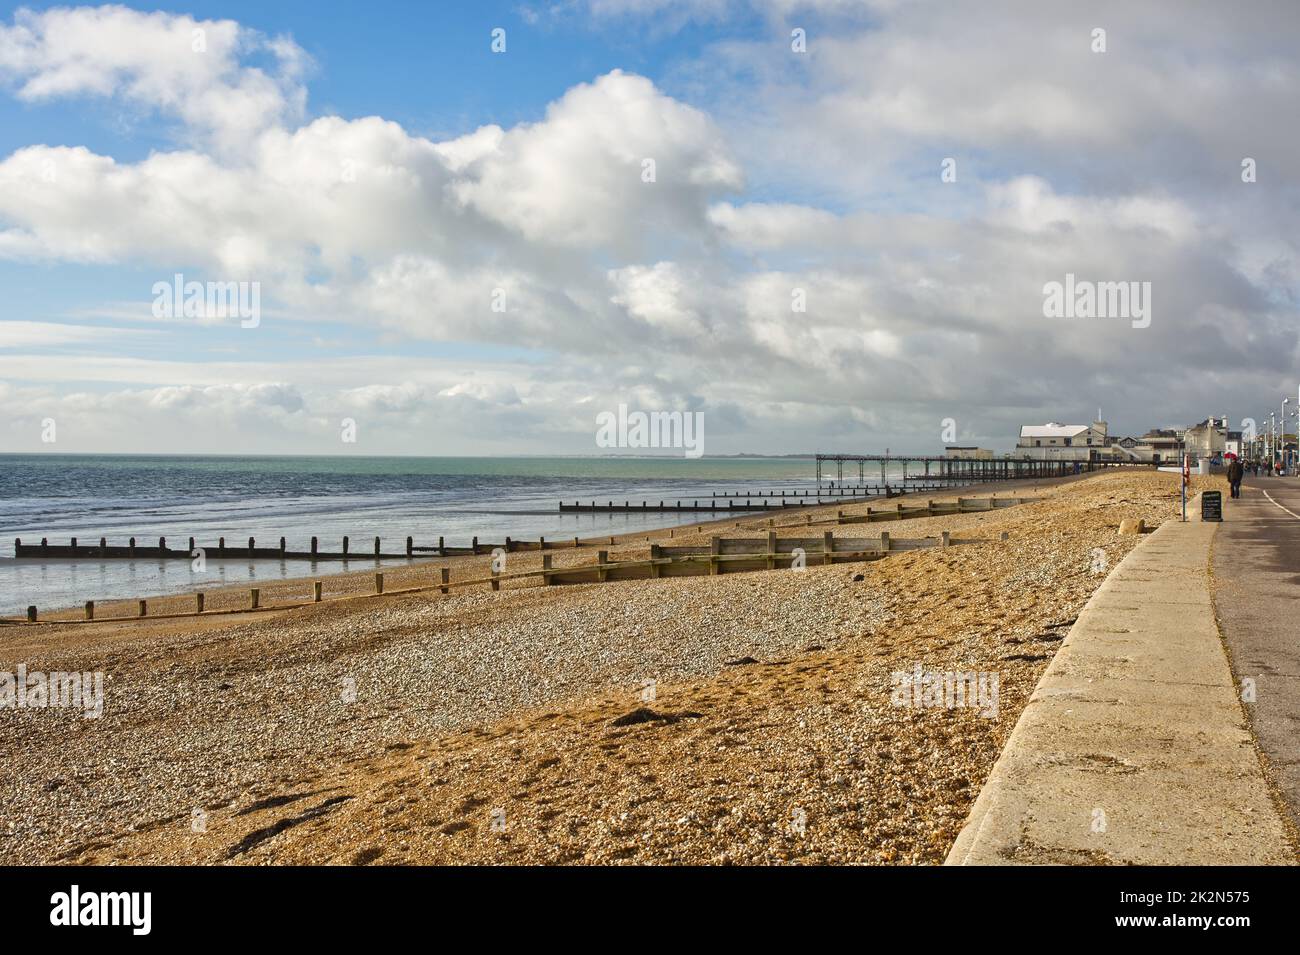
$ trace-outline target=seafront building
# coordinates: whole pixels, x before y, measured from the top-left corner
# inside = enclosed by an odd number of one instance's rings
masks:
[[[1088,425],[1068,425],[1052,422],[1042,425],[1022,425],[1014,456],[1033,459],[1089,461],[1101,456],[1110,457],[1106,421],[1095,421]]]

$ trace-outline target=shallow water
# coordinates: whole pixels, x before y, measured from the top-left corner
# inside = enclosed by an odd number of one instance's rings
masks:
[[[207,558],[206,574],[197,580],[187,560],[13,560],[13,539],[95,543],[102,537],[122,545],[133,535],[143,547],[165,535],[171,547],[183,546],[188,536],[211,546],[223,535],[232,546],[255,536],[260,546],[274,546],[283,535],[290,549],[308,549],[311,536],[319,536],[321,549],[338,550],[343,536],[350,536],[353,550],[370,551],[375,535],[385,539],[385,550],[400,551],[408,534],[420,545],[434,545],[441,534],[449,545],[467,545],[475,535],[483,542],[625,533],[707,519],[708,514],[559,514],[559,501],[688,501],[707,498],[714,492],[814,490],[815,463],[809,458],[520,457],[508,458],[133,456],[43,454],[0,457],[0,614],[14,615],[30,604],[45,608],[192,590],[199,582],[208,587],[362,569],[374,561],[319,563]]]

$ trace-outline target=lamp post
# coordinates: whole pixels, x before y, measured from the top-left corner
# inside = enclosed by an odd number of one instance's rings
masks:
[[[1285,475],[1285,469],[1286,459],[1285,452],[1285,426],[1287,417],[1286,412],[1286,407],[1289,402],[1289,397],[1284,397],[1282,401],[1280,419],[1279,435],[1280,467],[1279,475]]]
[[[1270,412],[1270,425],[1269,432],[1270,440],[1268,452],[1270,476],[1272,471],[1276,456],[1276,417],[1275,413]]]

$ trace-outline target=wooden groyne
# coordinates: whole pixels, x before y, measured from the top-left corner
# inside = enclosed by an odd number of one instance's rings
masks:
[[[577,537],[569,541],[547,541],[544,537],[534,541],[514,540],[508,536],[503,543],[480,543],[476,536],[470,546],[448,546],[441,536],[437,545],[416,545],[409,535],[401,552],[384,551],[381,537],[373,537],[373,548],[354,549],[351,538],[344,536],[338,551],[321,550],[318,537],[312,537],[309,550],[289,550],[283,536],[275,547],[259,547],[252,536],[244,542],[229,543],[223,536],[215,545],[199,544],[191,537],[186,548],[169,547],[165,537],[160,537],[156,546],[139,544],[133,536],[126,545],[109,544],[106,538],[100,538],[98,544],[85,544],[71,537],[68,544],[53,544],[45,537],[38,544],[24,543],[20,537],[14,541],[15,558],[34,559],[162,559],[191,560],[201,552],[205,559],[334,561],[385,560],[489,554],[498,548],[507,551],[541,550],[581,546]]]
[[[837,513],[837,524],[866,523],[977,512],[984,512],[1034,501],[1037,498],[991,497],[987,498],[960,498],[952,502],[940,502],[928,501],[923,505],[906,506],[900,502],[896,507],[879,509],[868,507],[863,514],[846,515],[842,511]]]
[[[874,484],[840,485],[830,482],[826,488],[814,490],[799,490],[724,492],[713,493],[710,498],[721,499],[747,499],[754,500],[771,499],[776,500],[810,498],[820,499],[824,503],[836,503],[836,498],[851,497],[891,496],[904,493],[900,487],[887,483]],[[911,484],[906,489],[906,493],[916,493],[928,490],[952,490],[949,486],[935,481],[932,486]],[[909,481],[922,479],[907,478]]]
[[[331,598],[331,602],[379,596],[398,596],[437,591],[444,595],[455,589],[487,584],[496,592],[504,581],[540,578],[543,586],[613,582],[782,569],[800,569],[808,566],[881,559],[895,552],[980,542],[954,539],[947,530],[937,537],[898,540],[885,531],[873,538],[837,538],[829,531],[820,536],[780,538],[771,530],[765,538],[733,538],[711,537],[708,544],[675,546],[651,545],[649,559],[610,561],[606,550],[598,550],[595,562],[555,569],[552,554],[541,554],[542,568],[509,573],[493,571],[490,575],[452,581],[450,568],[440,568],[440,583],[386,590],[383,572],[375,573],[372,594],[349,594]],[[245,607],[205,610],[205,592],[193,593],[195,610],[149,615],[147,600],[138,600],[138,613],[131,616],[96,616],[95,601],[85,601],[84,620],[40,621],[37,606],[28,606],[25,620],[0,620],[7,624],[25,623],[50,625],[239,614],[295,609],[323,602],[321,581],[313,581],[313,600],[273,604],[262,603],[260,588],[250,588]]]
[[[832,506],[842,504],[858,503],[857,497],[804,498],[770,501],[740,500],[732,498],[717,497],[703,500],[679,501],[643,501],[639,503],[626,501],[621,504],[611,501],[601,504],[596,502],[584,503],[577,501],[570,504],[562,501],[558,504],[560,513],[729,513],[779,511]],[[903,492],[887,490],[878,496],[891,497]]]

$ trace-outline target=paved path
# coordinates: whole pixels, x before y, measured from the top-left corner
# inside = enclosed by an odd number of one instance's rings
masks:
[[[1300,479],[1249,478],[1241,499],[1225,502],[1225,522],[1214,543],[1215,605],[1237,677],[1255,680],[1256,701],[1247,708],[1261,748],[1267,759],[1274,781],[1287,804],[1293,821],[1300,820]]]
[[[947,864],[1287,864],[1297,860],[1268,788],[1215,622],[1209,583],[1210,547],[1218,525],[1187,522],[1166,521],[1119,564],[1090,600],[1037,687],[949,855]]]

